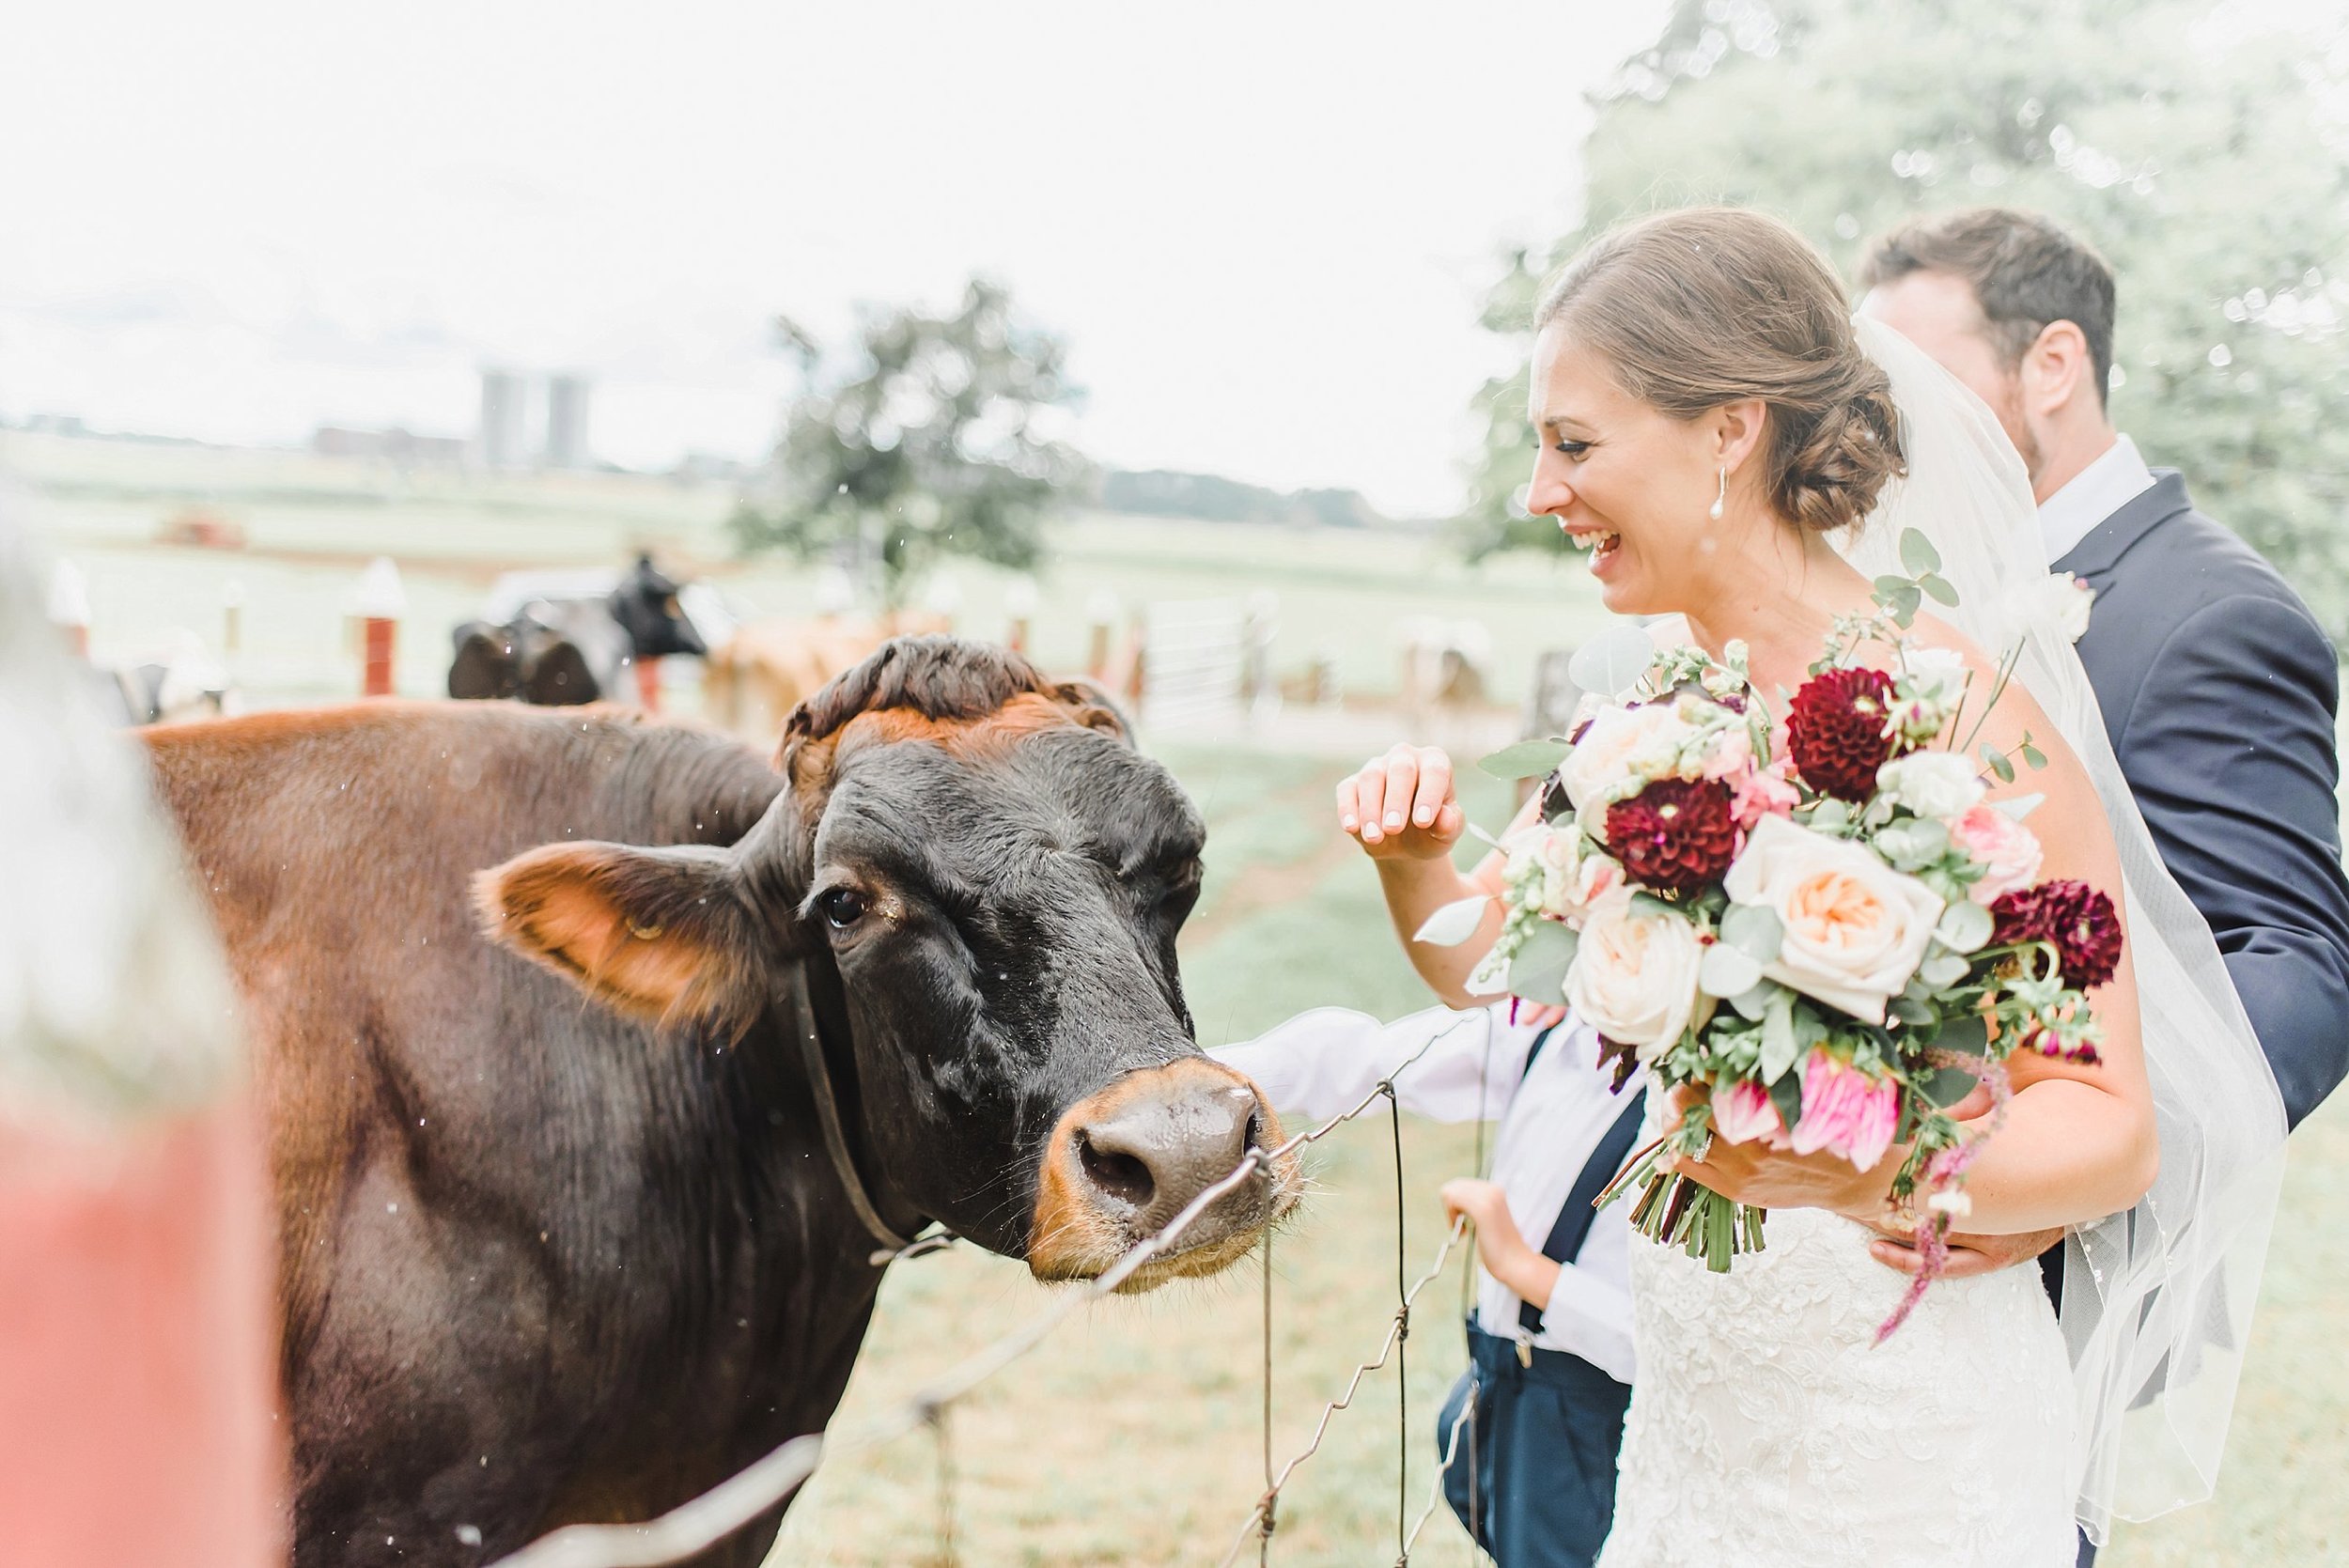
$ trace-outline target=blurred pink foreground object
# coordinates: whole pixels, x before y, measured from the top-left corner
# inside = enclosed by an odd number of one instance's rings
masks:
[[[154,810],[141,752],[101,716],[89,674],[40,611],[33,568],[0,489],[0,862],[10,886],[0,905],[0,1568],[263,1568],[288,1560],[285,1438],[277,1410],[272,1222],[261,1127],[251,1103],[232,989],[176,838]]]
[[[239,1100],[196,1114],[82,1136],[0,1126],[0,1560],[53,1568],[242,1568],[285,1560],[280,1447],[276,1418],[270,1242],[258,1129]]]

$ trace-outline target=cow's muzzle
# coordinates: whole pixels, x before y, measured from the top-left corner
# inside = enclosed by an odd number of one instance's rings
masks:
[[[1242,1165],[1252,1150],[1271,1150],[1283,1141],[1279,1122],[1250,1079],[1206,1057],[1194,1056],[1128,1074],[1068,1110],[1055,1126],[1047,1147],[1028,1253],[1032,1272],[1041,1280],[1084,1279],[1099,1275],[1130,1248],[1162,1231],[1198,1198]],[[1144,1291],[1174,1278],[1212,1274],[1244,1255],[1264,1230],[1294,1207],[1301,1182],[1294,1154],[1251,1172],[1193,1217],[1164,1252],[1136,1271],[1120,1289]]]

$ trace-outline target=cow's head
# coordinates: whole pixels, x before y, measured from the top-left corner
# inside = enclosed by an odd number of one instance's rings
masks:
[[[709,650],[703,637],[680,607],[678,585],[654,567],[649,557],[640,555],[635,567],[613,592],[607,602],[613,617],[628,635],[634,658],[646,659],[676,655],[707,656]]]
[[[622,1009],[667,1022],[736,1029],[771,1010],[786,965],[802,958],[836,967],[849,1017],[868,1174],[898,1203],[1055,1279],[1094,1276],[1237,1166],[1250,1148],[1278,1145],[1280,1126],[1253,1084],[1199,1051],[1176,971],[1175,935],[1198,894],[1204,826],[1165,769],[1135,752],[1119,716],[1084,688],[1046,682],[1019,656],[949,638],[894,640],[792,713],[779,758],[788,787],[735,847],[646,849],[590,844],[550,845],[482,875],[480,897],[492,934]],[[1232,1188],[1199,1216],[1173,1252],[1134,1276],[1136,1287],[1223,1267],[1294,1203],[1300,1180],[1293,1158]]]

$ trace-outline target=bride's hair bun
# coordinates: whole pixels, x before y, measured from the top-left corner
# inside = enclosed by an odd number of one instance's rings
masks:
[[[1543,296],[1534,322],[1537,331],[1557,323],[1609,362],[1625,391],[1672,416],[1688,420],[1732,401],[1759,397],[1769,406],[1766,488],[1779,514],[1803,526],[1829,531],[1866,517],[1886,481],[1905,471],[1897,416],[1885,372],[1858,346],[1842,287],[1825,259],[1789,225],[1762,213],[1735,208],[1694,208],[1662,213],[1616,229],[1584,249]]]

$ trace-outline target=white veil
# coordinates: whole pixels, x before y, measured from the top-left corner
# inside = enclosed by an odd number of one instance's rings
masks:
[[[2069,1233],[2061,1320],[2076,1373],[2078,1519],[2100,1543],[2114,1517],[2139,1521],[2211,1495],[2220,1460],[2280,1182],[2285,1122],[2279,1092],[2207,926],[2158,858],[2109,743],[2093,691],[2060,621],[2032,496],[2021,461],[1987,407],[1890,328],[1863,318],[1856,321],[1862,349],[1890,375],[1908,467],[1842,550],[1869,577],[1897,571],[1902,531],[1916,528],[1934,544],[1961,602],[1941,614],[1993,655],[2021,644],[2017,675],[2087,768],[2109,819],[2124,876],[2128,934],[2140,997],[2144,1053],[2160,1122],[2160,1171],[2152,1191],[2133,1211]]]

